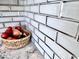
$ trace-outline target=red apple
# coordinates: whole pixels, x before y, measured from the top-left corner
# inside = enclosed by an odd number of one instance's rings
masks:
[[[27,32],[24,33],[28,36],[30,34]]]
[[[14,28],[20,31],[22,31],[22,27],[21,26],[17,26]]]
[[[18,30],[16,29],[13,29],[13,36],[18,37],[21,35],[23,34]]]
[[[1,37],[5,39],[7,39],[9,36],[6,32],[4,33],[2,33]]]
[[[13,33],[13,31],[12,27],[8,27],[6,31],[4,31],[10,35],[14,34]]]

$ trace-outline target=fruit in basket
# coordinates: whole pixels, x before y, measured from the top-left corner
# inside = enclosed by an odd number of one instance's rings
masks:
[[[14,34],[13,33],[13,31],[12,27],[8,27],[6,31],[5,32],[10,35]]]
[[[25,35],[28,36],[30,34],[27,32],[25,32]]]
[[[24,31],[21,26],[11,27],[10,25],[6,30],[6,31],[1,34],[1,37],[8,40],[14,40],[18,39],[23,38],[29,35],[28,31]]]
[[[14,28],[20,31],[22,31],[22,27],[21,26],[17,26]]]
[[[5,32],[3,33],[2,33],[1,37],[5,39],[6,39],[10,36]]]
[[[13,36],[18,36],[22,34],[19,30],[15,29],[13,29]]]

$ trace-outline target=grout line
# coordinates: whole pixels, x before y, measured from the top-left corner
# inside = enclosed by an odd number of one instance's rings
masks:
[[[47,17],[46,15],[46,20],[45,25],[47,25]]]
[[[56,34],[56,38],[55,42],[57,42],[58,36],[58,31]]]

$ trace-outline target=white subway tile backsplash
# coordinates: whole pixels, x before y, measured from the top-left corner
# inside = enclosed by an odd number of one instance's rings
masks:
[[[2,16],[19,16],[19,12],[4,12],[3,11]]]
[[[77,40],[73,38],[65,35],[61,33],[58,33],[58,37],[57,42],[68,50],[70,51],[78,57],[79,57],[79,52],[78,54],[79,50],[79,42],[75,41]]]
[[[33,31],[34,31],[34,27],[30,24],[29,28]]]
[[[19,5],[26,5],[26,0],[19,0]]]
[[[38,38],[33,32],[32,34],[33,38],[38,42]]]
[[[1,0],[0,3],[1,4],[17,4],[17,0]]]
[[[29,23],[30,23],[30,18],[27,18],[26,16],[25,21]]]
[[[31,23],[34,27],[38,28],[38,23],[32,20],[31,19]]]
[[[10,0],[4,1],[6,0],[1,0],[0,3],[1,4],[16,4],[14,5],[9,6],[7,5],[1,5],[0,8],[1,12],[0,10],[0,16],[12,16],[10,17],[1,17],[0,19],[0,30],[0,34],[6,30],[6,27],[11,26],[22,25],[26,25],[26,28],[33,31],[35,33],[32,33],[32,39],[31,39],[32,41],[36,46],[41,53],[45,58],[46,59],[53,59],[54,56],[54,59],[71,59],[72,55],[73,53],[75,55],[73,59],[76,59],[75,56],[79,57],[79,52],[78,54],[79,50],[78,50],[79,48],[79,44],[76,40],[76,38],[75,40],[78,30],[79,24],[76,22],[66,21],[65,18],[67,17],[72,19],[72,18],[78,21],[78,14],[79,16],[78,9],[79,1],[67,0],[62,0],[65,1],[74,1],[72,2],[62,3],[64,4],[63,6],[63,10],[61,10],[61,16],[66,17],[62,20],[53,18],[50,18],[50,14],[51,15],[59,16],[60,14],[60,9],[62,9],[60,5],[61,5],[59,1],[60,0],[18,0],[20,1],[16,0]],[[74,38],[71,37],[67,35],[60,33],[59,31],[60,31],[64,33],[68,34],[74,37]],[[27,16],[25,17],[16,17],[18,16]],[[64,50],[66,49],[64,49],[65,47],[68,50],[68,51]],[[68,53],[69,50],[72,54]],[[25,6],[20,6],[22,5],[27,5]],[[48,16],[47,16],[44,14],[48,14]],[[55,1],[56,2],[51,2],[51,1]],[[63,49],[61,46],[62,46],[64,47]],[[53,55],[54,53],[55,51],[55,55]],[[1,22],[3,22],[5,23],[1,23]],[[60,46],[58,44],[62,45]],[[6,11],[4,12],[1,11]],[[58,29],[56,30],[53,29]],[[38,26],[39,24],[39,28]],[[58,35],[57,33],[58,31]],[[32,5],[33,4],[35,5]],[[15,17],[12,17],[13,16]],[[44,24],[46,25],[43,25]],[[51,38],[53,39],[50,39]],[[54,40],[56,41],[53,41]]]
[[[43,56],[44,50],[38,45],[39,44],[35,42],[35,44],[38,49],[41,53]]]
[[[0,22],[7,22],[12,21],[12,20],[11,16],[10,18],[6,17],[7,18],[0,18]]]
[[[47,0],[50,1],[68,1],[66,0]]]
[[[38,3],[47,2],[47,0],[34,0],[34,3]]]
[[[25,21],[21,21],[21,25],[27,25]]]
[[[59,56],[60,56],[61,59],[71,59],[72,55],[70,54],[65,50],[54,42],[52,41],[50,41],[50,39],[46,37],[46,42],[49,47]]]
[[[73,1],[75,2],[64,3],[62,14],[62,16],[75,19],[78,20],[79,20],[79,15],[78,17],[79,13],[78,10],[79,10],[78,6],[79,8],[79,1]]]
[[[0,24],[0,28],[3,28],[3,24],[1,22]]]
[[[26,12],[23,13],[25,14],[23,15],[28,16],[28,13]]]
[[[46,5],[41,5],[40,8],[40,13],[48,14],[53,15],[59,15],[60,8],[60,4],[48,4]]]
[[[25,12],[19,12],[20,16],[25,16]]]
[[[19,24],[19,22],[13,22],[11,23],[5,23],[5,27],[14,26],[18,26]]]
[[[45,35],[44,35],[39,31],[36,29],[35,28],[35,33],[38,37],[44,41],[44,39]]]
[[[34,44],[35,42],[35,41],[33,37],[32,36],[31,40]]]
[[[56,40],[56,33],[58,32],[50,28],[45,26],[46,25],[41,25],[41,23],[39,27],[40,31],[41,31],[46,34],[46,35],[50,37],[54,40]]]
[[[53,58],[53,51],[48,48],[50,47],[47,47],[39,38],[39,43],[42,48],[47,52],[47,55],[48,53],[50,57]]]
[[[9,6],[0,6],[0,10],[10,10]]]
[[[28,13],[28,17],[29,17],[33,19],[33,13]]]
[[[11,10],[14,10],[17,11],[15,10],[19,11],[23,11],[24,10],[24,6],[11,6]]]
[[[39,13],[39,6],[37,5],[35,6],[31,6],[31,12],[35,12]]]
[[[47,59],[51,59],[46,53],[45,54],[44,58]]]
[[[28,4],[34,4],[34,0],[28,0],[27,3]]]
[[[24,21],[25,20],[24,17],[13,17],[13,21]]]
[[[0,30],[0,34],[1,34],[7,29],[5,28],[1,28]]]
[[[39,15],[35,14],[34,16],[36,21],[40,22],[44,24],[46,23],[46,16]]]
[[[66,33],[75,37],[77,32],[78,27],[78,23],[68,21],[57,19],[48,17],[47,24],[49,26],[56,29]],[[72,29],[73,29],[73,30],[72,31]]]
[[[26,6],[25,9],[25,11],[30,11],[31,7],[30,9],[30,6]]]
[[[55,54],[54,59],[61,59],[56,55]]]

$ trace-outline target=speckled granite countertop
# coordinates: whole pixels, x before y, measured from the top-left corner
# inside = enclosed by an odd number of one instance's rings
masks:
[[[33,43],[31,43],[29,44],[23,48],[15,50],[10,50],[4,47],[5,46],[0,47],[0,59],[45,59],[43,57]]]

